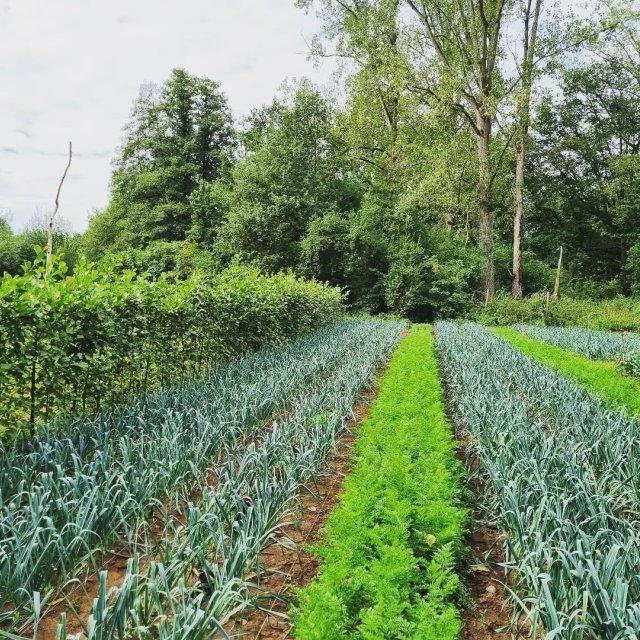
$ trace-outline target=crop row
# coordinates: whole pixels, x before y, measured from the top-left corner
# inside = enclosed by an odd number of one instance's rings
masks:
[[[512,328],[502,327],[491,330],[497,335],[505,339],[513,346],[538,362],[571,379],[600,397],[613,409],[625,407],[630,415],[640,415],[640,387],[634,379],[621,370],[620,362],[590,359],[583,355],[530,337]]]
[[[201,477],[195,488],[201,499],[188,505],[181,518],[166,519],[161,546],[149,545],[142,551],[148,560],[144,564],[134,555],[121,587],[107,593],[105,572],[101,573],[101,588],[86,626],[89,639],[149,637],[198,640],[223,635],[223,625],[232,613],[250,605],[252,588],[259,588],[260,576],[259,553],[278,536],[278,528],[300,485],[317,474],[352,411],[353,403],[363,385],[374,376],[377,367],[396,346],[402,325],[378,321],[354,322],[360,337],[345,350],[342,346],[344,327],[333,331],[331,341],[340,357],[293,400],[284,414],[267,428],[257,430],[239,446],[228,446],[223,457],[211,468],[209,477]],[[58,627],[58,638],[67,638],[63,619]]]
[[[469,431],[471,443],[486,473],[489,488],[486,499],[508,533],[507,566],[514,570],[513,592],[517,604],[516,615],[525,613],[537,634],[543,626],[549,639],[580,640],[599,637],[608,640],[635,639],[640,625],[640,523],[640,424],[622,411],[610,412],[600,399],[513,349],[509,344],[478,325],[437,324],[437,343],[458,420]]]
[[[295,636],[301,640],[388,639],[453,640],[458,638],[461,625],[453,597],[461,586],[452,566],[460,549],[465,512],[459,505],[459,464],[456,459],[452,429],[447,420],[433,340],[428,326],[414,326],[395,354],[380,384],[379,395],[359,433],[353,471],[346,479],[341,503],[331,514],[325,528],[325,542],[317,550],[324,561],[319,577],[302,592],[300,608],[296,615]]]
[[[92,559],[117,537],[133,548],[149,529],[148,517],[165,503],[183,503],[214,462],[223,459],[275,413],[288,407],[297,398],[302,399],[346,358],[350,359],[379,333],[387,335],[391,330],[379,322],[348,321],[294,342],[278,350],[264,352],[218,369],[205,381],[181,385],[123,408],[76,423],[65,436],[48,427],[31,440],[1,447],[0,464],[2,518],[0,522],[0,598],[7,619],[15,606],[24,612],[32,603],[31,594],[68,577],[81,559]]]
[[[537,340],[579,353],[591,359],[614,360],[624,360],[630,355],[640,350],[640,335],[632,333],[618,333],[580,328],[535,326],[518,324],[513,326],[519,331]]]

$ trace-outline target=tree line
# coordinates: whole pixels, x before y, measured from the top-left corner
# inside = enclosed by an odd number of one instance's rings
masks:
[[[516,298],[553,288],[559,249],[564,248],[563,293],[595,298],[634,294],[640,287],[640,227],[637,223],[640,134],[640,45],[636,2],[629,0],[598,1],[590,12],[580,13],[555,0],[296,0],[301,9],[318,11],[324,28],[310,48],[313,57],[339,57],[342,92],[334,96],[304,80],[285,84],[271,104],[255,109],[242,123],[235,123],[220,84],[177,68],[162,86],[144,85],[133,107],[114,166],[109,206],[92,217],[86,234],[67,241],[65,251],[154,273],[172,271],[186,278],[195,270],[218,270],[235,260],[272,272],[287,270],[344,287],[355,310],[401,313],[417,319],[457,315],[503,291]],[[15,270],[15,264],[0,250],[0,269]],[[11,233],[0,227],[0,239]]]

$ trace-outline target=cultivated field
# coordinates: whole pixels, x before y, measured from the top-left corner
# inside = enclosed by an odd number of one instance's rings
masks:
[[[438,323],[432,327],[385,320],[353,319],[325,326],[306,336],[215,367],[206,377],[183,382],[93,416],[41,425],[33,435],[5,439],[0,446],[2,638],[180,638],[417,639],[435,640],[525,637],[582,640],[636,638],[640,623],[640,425],[634,416],[640,406],[640,385],[622,367],[639,337],[576,329],[524,326],[491,329],[475,324]]]

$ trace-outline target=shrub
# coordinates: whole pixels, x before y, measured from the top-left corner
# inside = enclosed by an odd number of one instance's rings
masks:
[[[506,296],[497,296],[488,306],[478,309],[471,315],[480,322],[490,325],[533,324],[544,324],[552,326],[579,326],[601,330],[640,330],[640,299],[618,297],[607,301],[582,300],[569,298],[551,299],[548,304],[545,295],[536,295],[522,300],[515,300]]]
[[[0,430],[18,429],[51,420],[54,416],[88,414],[188,376],[201,376],[217,361],[276,344],[335,320],[343,312],[341,291],[283,274],[267,277],[256,270],[235,265],[216,275],[199,274],[186,281],[173,281],[166,275],[152,281],[129,270],[120,273],[81,261],[70,276],[64,263],[56,258],[47,271],[42,254],[21,276],[5,275],[0,283]]]
[[[620,364],[621,371],[625,374],[633,377],[640,378],[640,352],[636,352],[631,354],[628,358],[624,359]]]

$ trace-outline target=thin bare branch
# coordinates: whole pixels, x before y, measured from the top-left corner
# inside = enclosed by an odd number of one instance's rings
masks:
[[[69,145],[69,151],[68,162],[65,169],[59,184],[58,187],[55,200],[55,207],[53,212],[49,218],[48,225],[48,238],[46,250],[46,266],[50,267],[52,259],[53,243],[53,233],[55,218],[59,209],[59,201],[61,190],[72,161],[72,143],[70,140]]]

